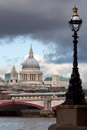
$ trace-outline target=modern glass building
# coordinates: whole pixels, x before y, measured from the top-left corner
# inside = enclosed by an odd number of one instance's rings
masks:
[[[10,73],[6,73],[5,76],[5,82],[9,82],[10,78]]]

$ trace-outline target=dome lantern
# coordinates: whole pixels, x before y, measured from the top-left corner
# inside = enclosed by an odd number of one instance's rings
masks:
[[[32,59],[33,57],[33,55],[32,44],[31,45],[29,53],[29,58]]]
[[[28,68],[40,68],[38,61],[34,58],[33,53],[32,45],[31,44],[29,54],[28,58],[24,61],[22,68],[25,68],[23,69]]]

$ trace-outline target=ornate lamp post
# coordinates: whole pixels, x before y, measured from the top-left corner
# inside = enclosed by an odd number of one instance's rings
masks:
[[[73,41],[74,47],[73,51],[74,49],[73,62],[73,67],[71,77],[69,82],[69,86],[68,90],[66,94],[66,99],[64,103],[62,104],[65,105],[79,105],[86,104],[85,97],[85,95],[82,89],[80,76],[78,70],[78,63],[77,58],[78,60],[77,55],[77,42],[78,44],[77,38],[79,38],[77,34],[77,30],[78,32],[80,28],[82,23],[82,19],[80,19],[79,15],[77,13],[78,7],[77,9],[75,5],[73,9],[73,14],[69,22],[69,25],[71,29],[74,33],[72,37],[75,39]]]

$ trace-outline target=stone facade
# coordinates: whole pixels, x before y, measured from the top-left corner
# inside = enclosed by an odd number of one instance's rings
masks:
[[[54,124],[50,126],[49,126],[48,130],[87,130],[87,105],[60,105],[56,110],[56,124]]]
[[[52,87],[64,87],[66,90],[68,88],[69,82],[69,78],[61,77],[58,75],[54,75],[51,77],[49,77],[44,80],[44,83],[46,86],[49,85]]]
[[[34,85],[35,86],[42,86],[42,71],[41,73],[40,69],[36,69],[30,68],[32,69],[22,69],[22,71],[20,73],[20,85],[25,85],[30,86]]]
[[[18,74],[15,68],[15,65],[14,67],[13,65],[12,70],[10,74],[10,76],[9,85],[13,85],[18,83]]]

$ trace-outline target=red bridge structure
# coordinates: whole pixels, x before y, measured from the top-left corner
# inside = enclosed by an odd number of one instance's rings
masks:
[[[12,94],[8,94],[8,97],[10,97],[6,100],[0,100],[0,112],[7,112],[5,111],[13,112],[11,111],[16,112],[22,110],[39,110],[43,112],[44,111],[51,112],[57,108],[55,107],[57,107],[64,102],[65,98],[65,92],[58,92],[56,93],[28,93]],[[87,101],[87,98],[86,99]]]
[[[15,111],[27,109],[36,109],[43,110],[47,110],[51,111],[56,109],[57,106],[61,104],[64,100],[66,98],[62,97],[60,96],[62,96],[66,93],[21,93],[19,94],[8,94],[8,97],[10,97],[6,100],[0,100],[0,111]]]

